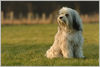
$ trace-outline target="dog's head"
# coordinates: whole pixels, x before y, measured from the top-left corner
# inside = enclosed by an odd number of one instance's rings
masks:
[[[70,8],[64,7],[59,10],[59,15],[57,19],[59,26],[63,26],[68,28],[69,29],[73,29],[78,31],[82,31],[82,24],[81,19],[79,15],[76,10]]]

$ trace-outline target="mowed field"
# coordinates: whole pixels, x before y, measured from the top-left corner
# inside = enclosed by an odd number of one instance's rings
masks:
[[[48,59],[44,56],[47,50],[48,49],[49,49],[52,44],[54,40],[54,37],[57,31],[57,24],[37,24],[33,25],[2,25],[1,30],[1,65],[4,66],[98,66],[99,64],[99,24],[83,24],[84,29],[83,33],[84,39],[84,43],[83,48],[84,54],[86,57],[86,59],[79,59],[75,58],[71,59],[59,58],[52,59]]]

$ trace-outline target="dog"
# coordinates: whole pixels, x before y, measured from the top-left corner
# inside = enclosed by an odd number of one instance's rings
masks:
[[[58,25],[58,31],[55,36],[55,39],[53,45],[49,48],[51,49],[48,49],[45,55],[46,57],[51,59],[54,58],[60,57],[69,58],[84,58],[83,54],[83,50],[82,48],[84,40],[82,35],[83,29],[82,25],[82,21],[77,11],[73,9],[66,7],[62,7],[59,11],[59,15],[57,19]]]

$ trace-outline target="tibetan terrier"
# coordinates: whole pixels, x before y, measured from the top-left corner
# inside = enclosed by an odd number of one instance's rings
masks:
[[[82,49],[83,41],[82,31],[83,31],[81,18],[80,17],[77,11],[73,9],[67,7],[63,7],[63,8],[59,10],[59,15],[57,19],[58,25],[58,31],[55,36],[55,40],[53,44],[50,48],[51,49],[48,49],[46,53],[46,57],[51,59],[54,58],[58,57],[71,58],[84,58]]]

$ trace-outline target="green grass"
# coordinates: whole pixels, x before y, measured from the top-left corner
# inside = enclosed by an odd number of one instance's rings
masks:
[[[99,24],[84,24],[84,29],[83,33],[84,39],[84,44],[83,48],[84,54],[86,57],[86,59],[75,59],[77,58],[71,59],[59,58],[51,59],[47,59],[44,55],[47,50],[48,49],[49,49],[52,44],[54,40],[54,37],[57,31],[57,25],[55,24],[46,24],[42,25],[38,24],[36,25],[5,25],[1,27],[1,65],[3,66],[7,65],[5,66],[95,66],[99,65]]]

